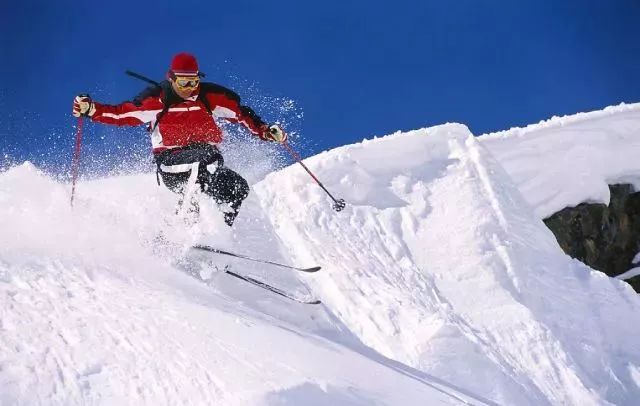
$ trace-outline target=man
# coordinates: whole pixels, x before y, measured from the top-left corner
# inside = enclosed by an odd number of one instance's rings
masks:
[[[249,190],[247,182],[237,173],[223,166],[224,162],[217,145],[222,142],[223,134],[214,119],[222,119],[243,125],[251,132],[263,140],[284,143],[288,137],[278,125],[268,125],[250,108],[240,104],[240,97],[231,90],[215,84],[201,82],[197,59],[188,53],[180,53],[173,58],[166,80],[155,86],[149,87],[132,100],[118,105],[108,105],[95,102],[87,95],[75,96],[72,115],[89,117],[94,121],[118,126],[147,124],[151,137],[154,159],[158,166],[158,172],[167,188],[182,195],[181,204],[190,204],[184,199],[191,199],[195,185],[199,185],[201,191],[210,196],[223,208],[225,222],[231,227]]]

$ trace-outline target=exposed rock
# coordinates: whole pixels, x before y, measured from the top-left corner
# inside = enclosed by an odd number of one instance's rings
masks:
[[[586,264],[611,276],[615,276],[623,273],[633,267],[632,262],[634,258],[640,251],[640,192],[634,192],[633,186],[626,184],[610,185],[611,197],[609,206],[602,204],[592,204],[584,203],[572,208],[566,208],[544,220],[545,224],[551,229],[563,250],[569,255],[582,261]],[[640,293],[640,275],[626,281],[633,286],[636,291]]]

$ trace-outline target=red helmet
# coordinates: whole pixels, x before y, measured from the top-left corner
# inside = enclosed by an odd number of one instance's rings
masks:
[[[176,54],[173,58],[170,66],[169,73],[178,76],[198,76],[199,72],[198,64],[196,58],[192,55],[185,52]]]

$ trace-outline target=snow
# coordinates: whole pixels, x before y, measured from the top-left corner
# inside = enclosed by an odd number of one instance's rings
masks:
[[[632,364],[629,364],[628,368],[629,366],[630,373],[635,382],[638,387],[640,387],[640,367],[636,366]]]
[[[201,224],[189,228],[172,215],[176,196],[157,186],[151,173],[79,182],[75,208],[69,209],[69,185],[57,182],[27,163],[0,174],[0,404],[113,404],[338,405],[511,404],[634,405],[640,397],[640,298],[626,283],[592,270],[565,255],[540,219],[555,206],[606,197],[597,188],[612,179],[633,179],[638,173],[628,157],[638,146],[629,134],[639,129],[637,104],[540,124],[533,129],[475,138],[464,125],[452,124],[387,136],[322,153],[305,161],[334,195],[348,201],[344,212],[333,212],[330,200],[298,165],[252,179],[252,191],[231,233],[222,223],[215,208],[203,201]],[[323,265],[319,274],[301,274],[220,257],[213,262],[302,294],[308,289],[324,301],[320,306],[303,306],[215,272],[207,285],[181,272],[184,247],[194,242],[213,244],[223,241],[240,253],[301,266]],[[592,180],[578,184],[569,172],[553,177],[565,153],[584,176],[588,160],[576,161],[582,141],[592,162],[606,161],[620,152],[615,169],[596,163]],[[571,142],[555,140],[562,127]],[[615,142],[603,143],[607,133]]]
[[[623,280],[627,280],[639,275],[640,275],[640,267],[635,267],[621,274],[616,276],[617,279]]]
[[[619,359],[639,359],[638,298],[629,286],[608,278],[567,257],[498,162],[463,125],[448,125],[381,138],[342,148],[308,159],[307,163],[333,193],[351,203],[339,216],[329,212],[330,200],[295,166],[271,175],[256,187],[264,208],[270,209],[273,227],[296,261],[321,263],[328,269],[311,285],[347,327],[365,343],[382,354],[486,396],[502,404],[575,404],[632,403],[640,394],[632,388],[629,372]],[[616,320],[635,320],[619,326]]]
[[[630,183],[640,190],[640,161],[637,154],[640,149],[640,103],[608,107],[601,111],[558,117],[537,124],[481,136],[480,141],[494,156],[515,182],[539,218],[546,218],[565,207],[572,207],[584,202],[609,203],[610,193],[607,184]]]
[[[41,174],[29,163],[0,174],[0,202],[3,208],[0,247],[0,404],[190,404],[261,405],[309,403],[322,404],[455,404],[485,404],[481,400],[423,373],[374,354],[340,330],[340,324],[323,308],[302,307],[220,277],[214,290],[176,270],[167,257],[154,255],[147,240],[162,221],[160,213],[172,207],[173,197],[153,184],[153,176],[134,176],[82,183],[74,211],[69,210],[68,188]],[[332,340],[319,334],[324,331],[326,336],[342,334],[340,340]],[[260,306],[268,307],[268,312],[259,311]]]

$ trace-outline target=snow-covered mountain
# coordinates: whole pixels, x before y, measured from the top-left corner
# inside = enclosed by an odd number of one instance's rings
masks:
[[[451,124],[378,138],[326,152],[305,161],[333,193],[349,202],[345,211],[335,213],[328,198],[297,165],[272,173],[255,184],[232,233],[225,229],[214,208],[203,204],[201,223],[188,228],[173,216],[175,196],[156,185],[153,173],[80,182],[75,209],[68,207],[69,185],[58,183],[27,163],[0,173],[0,404],[425,405],[446,404],[569,405],[636,404],[640,396],[640,298],[627,284],[594,271],[565,255],[540,219],[551,211],[583,201],[605,198],[599,186],[615,178],[634,181],[640,174],[635,156],[640,150],[635,134],[640,133],[640,105],[630,105],[476,139],[464,125]],[[296,293],[310,291],[324,302],[315,306],[295,303],[217,272],[207,285],[183,273],[185,247],[195,240],[259,257],[306,266],[320,264],[324,270],[315,274],[301,274],[220,257],[214,261]]]

